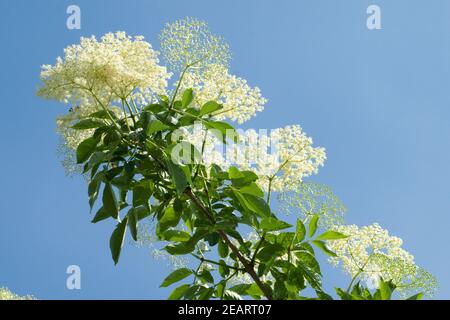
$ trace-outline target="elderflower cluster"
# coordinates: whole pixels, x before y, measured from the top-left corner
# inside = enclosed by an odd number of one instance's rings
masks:
[[[12,292],[7,288],[1,288],[0,286],[0,300],[34,300],[34,297],[27,295],[29,296],[20,296]]]
[[[330,257],[330,262],[336,266],[341,264],[345,272],[354,277],[365,281],[370,288],[377,288],[380,277],[386,281],[390,280],[396,285],[399,292],[409,292],[419,289],[424,291],[427,295],[432,295],[435,290],[437,285],[434,277],[424,270],[418,267],[414,262],[414,257],[409,253],[401,248],[403,242],[399,237],[390,236],[387,230],[383,229],[377,224],[366,226],[360,228],[355,225],[337,226],[333,229],[348,236],[348,238],[330,241],[328,243],[329,249],[336,253],[336,257]]]
[[[312,182],[303,182],[295,187],[296,188],[287,192],[283,192],[278,195],[278,202],[281,210],[288,215],[294,212],[300,216],[305,224],[309,222],[313,216],[319,216],[319,224],[320,228],[327,230],[337,225],[342,225],[344,222],[344,215],[347,210],[342,202],[333,192],[328,186]]]
[[[95,105],[107,107],[112,103],[131,97],[141,103],[150,102],[155,94],[164,94],[167,86],[167,80],[170,76],[165,67],[159,65],[158,52],[154,51],[149,43],[145,41],[142,36],[132,37],[128,36],[123,32],[105,34],[99,42],[94,36],[87,38],[81,38],[80,44],[68,46],[64,51],[64,58],[59,57],[54,66],[46,65],[42,66],[41,79],[43,84],[37,94],[43,97],[53,99],[74,105],[82,104]]]
[[[221,120],[228,119],[241,124],[247,121],[256,115],[256,113],[264,110],[264,106],[268,101],[262,96],[259,87],[252,88],[248,85],[247,81],[243,79],[230,74],[225,66],[217,64],[213,64],[206,67],[203,72],[197,72],[195,69],[187,72],[184,76],[180,85],[180,93],[191,87],[194,91],[194,102],[195,106],[200,107],[207,102],[213,100],[223,105],[223,108],[214,114],[214,119]]]
[[[228,44],[220,37],[214,35],[210,32],[206,23],[193,18],[188,17],[166,25],[160,34],[161,46],[161,53],[171,70],[176,71],[180,71],[188,67],[192,67],[200,71],[202,68],[211,64],[218,64],[226,66],[230,59],[230,53]]]
[[[209,166],[214,163],[226,171],[230,166],[235,166],[242,170],[251,170],[257,174],[259,178],[257,184],[266,191],[283,191],[296,190],[304,178],[316,173],[319,167],[323,165],[326,158],[325,149],[318,147],[313,147],[313,140],[306,135],[298,124],[272,130],[268,133],[265,129],[261,132],[251,129],[244,131],[238,130],[237,142],[229,141],[226,145],[207,129],[198,124],[193,127],[180,130],[182,139],[192,144],[201,155],[201,160],[204,165]]]
[[[237,149],[235,154],[242,169],[248,170],[252,170],[259,176],[258,183],[264,190],[277,191],[295,190],[304,178],[317,173],[320,166],[323,166],[326,159],[325,148],[313,147],[313,140],[305,134],[299,125],[291,125],[285,127],[272,130],[269,135],[259,135],[255,130],[247,130],[245,138],[246,142],[243,150]]]

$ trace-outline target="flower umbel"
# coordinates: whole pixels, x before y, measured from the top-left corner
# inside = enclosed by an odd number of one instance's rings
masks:
[[[210,32],[206,23],[202,21],[188,17],[166,25],[160,35],[162,55],[170,68],[174,71],[180,71],[189,66],[199,70],[211,64],[218,64],[227,66],[230,58],[230,53],[228,44],[220,37],[214,35]]]
[[[247,170],[253,170],[259,177],[258,183],[264,190],[281,191],[294,190],[302,182],[304,178],[317,173],[320,166],[323,166],[326,157],[325,148],[313,147],[313,140],[305,134],[299,125],[292,125],[272,130],[269,135],[259,135],[255,130],[247,130],[245,137],[246,142],[244,149],[237,148],[235,155],[240,168]]]
[[[68,46],[64,51],[64,58],[59,57],[54,66],[46,65],[42,66],[41,79],[43,84],[37,94],[43,97],[53,99],[74,105],[86,105],[93,104],[99,107],[108,107],[111,103],[132,97],[140,102],[150,102],[155,94],[161,94],[165,92],[167,85],[167,79],[171,76],[167,72],[165,67],[159,65],[158,52],[154,51],[149,43],[144,41],[143,36],[131,37],[122,32],[105,34],[99,42],[94,36],[87,38],[81,38],[80,44]]]
[[[375,224],[359,228],[355,225],[337,226],[333,229],[348,236],[348,238],[337,240],[329,241],[328,246],[337,256],[330,258],[330,262],[336,266],[341,264],[345,272],[352,276],[354,279],[358,278],[366,282],[370,287],[377,287],[377,282],[380,277],[386,281],[391,280],[397,287],[397,289],[405,294],[415,290],[421,290],[425,293],[431,296],[436,289],[437,283],[434,277],[414,263],[414,257],[409,253],[401,248],[403,242],[399,237],[390,236],[387,230],[383,229],[377,224]]]
[[[27,295],[28,296],[20,296],[12,292],[7,288],[1,288],[0,286],[0,300],[34,300],[35,298],[31,296]]]
[[[278,198],[282,212],[283,211],[287,214],[294,212],[300,215],[305,224],[315,215],[319,216],[319,225],[322,229],[327,230],[332,227],[338,225],[342,225],[344,222],[344,215],[347,209],[338,197],[333,192],[330,187],[312,182],[302,182],[294,189],[290,191],[280,193]]]
[[[264,110],[264,105],[268,102],[262,95],[258,86],[253,88],[248,85],[247,81],[243,79],[230,74],[225,66],[217,64],[206,66],[205,71],[200,73],[195,70],[189,71],[185,74],[180,86],[181,92],[185,89],[191,88],[195,91],[194,102],[196,107],[200,107],[208,101],[216,101],[223,105],[224,108],[213,114],[213,118],[220,120],[228,119],[241,124],[247,121],[256,115],[256,113]]]

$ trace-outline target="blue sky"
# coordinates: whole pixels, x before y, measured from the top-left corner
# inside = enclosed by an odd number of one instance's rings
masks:
[[[188,16],[206,20],[214,32],[223,35],[230,44],[233,52],[232,71],[260,88],[269,101],[267,109],[246,125],[256,128],[273,128],[299,123],[318,145],[326,147],[329,160],[314,180],[329,185],[348,207],[347,222],[362,225],[377,222],[405,241],[404,247],[415,255],[416,262],[437,276],[441,286],[437,298],[450,299],[450,256],[448,232],[450,225],[449,181],[450,173],[450,2],[443,0],[427,1],[423,0],[271,1],[173,1],[118,1],[110,0],[40,1],[11,0],[0,2],[0,30],[2,70],[0,80],[2,112],[1,136],[0,223],[0,286],[7,286],[19,294],[33,294],[41,299],[114,298],[165,298],[170,291],[157,288],[169,269],[163,262],[152,260],[148,250],[127,245],[118,266],[113,265],[107,245],[113,223],[91,225],[85,183],[81,178],[67,178],[57,158],[56,149],[55,117],[65,111],[62,105],[41,100],[35,96],[40,65],[54,62],[65,46],[77,42],[80,36],[97,35],[119,30],[143,35],[157,48],[157,35],[164,23]],[[369,31],[366,27],[366,8],[371,4],[380,5],[382,12],[382,30]],[[66,290],[66,267],[72,264],[80,265],[82,272],[82,290]],[[69,4],[79,4],[82,14],[82,30],[68,30],[66,9]],[[350,280],[338,270],[324,267],[327,288],[331,291],[333,285],[345,286]]]

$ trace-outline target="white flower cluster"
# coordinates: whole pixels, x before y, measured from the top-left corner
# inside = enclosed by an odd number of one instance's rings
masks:
[[[34,300],[35,298],[31,296],[20,296],[12,292],[7,288],[1,288],[0,286],[0,300]]]
[[[143,37],[139,36],[133,38],[122,32],[104,34],[100,42],[93,36],[89,38],[81,38],[80,44],[67,47],[64,51],[64,58],[59,57],[54,66],[46,65],[42,66],[41,78],[43,85],[37,95],[75,105],[101,104],[106,107],[115,101],[119,101],[127,98],[131,95],[142,103],[149,102],[154,94],[160,94],[165,92],[167,85],[167,80],[170,76],[165,67],[158,65],[158,52],[154,51],[149,43],[144,41]]]
[[[403,242],[400,238],[389,235],[388,231],[382,228],[378,224],[374,224],[360,228],[356,225],[338,226],[334,227],[333,229],[348,236],[348,238],[337,240],[329,241],[328,244],[329,249],[336,253],[336,257],[330,257],[330,262],[336,266],[341,264],[345,272],[354,277],[365,281],[370,288],[377,288],[380,277],[386,281],[391,280],[397,287],[400,292],[418,289],[423,290],[431,296],[436,287],[436,280],[428,273],[414,264],[414,257],[409,253],[401,248]]]
[[[210,32],[206,23],[193,18],[188,17],[166,25],[160,34],[161,46],[161,52],[169,67],[174,71],[180,71],[189,66],[193,67],[198,70],[210,64],[215,64],[228,65],[230,57],[229,45],[220,37],[214,35]]]
[[[252,170],[259,176],[258,183],[265,191],[282,191],[295,190],[305,177],[317,173],[319,167],[323,165],[326,158],[325,149],[318,147],[313,147],[313,140],[306,135],[298,125],[294,125],[272,130],[269,134],[264,130],[261,134],[252,129],[243,132],[239,135],[237,143],[229,142],[225,145],[214,135],[207,131],[201,126],[197,125],[183,132],[184,140],[195,146],[198,151],[203,151],[202,161],[207,167],[214,163],[226,170],[231,166],[235,166],[242,170]]]
[[[325,230],[327,230],[337,225],[342,225],[344,222],[344,215],[347,210],[342,202],[333,192],[330,187],[313,182],[303,182],[294,189],[287,192],[283,192],[278,195],[278,204],[281,210],[288,215],[294,213],[299,215],[302,219],[305,225],[308,224],[313,216],[319,216],[319,227]]]
[[[207,102],[213,100],[223,105],[223,109],[218,111],[214,116],[215,119],[220,120],[228,119],[241,124],[255,116],[257,112],[262,112],[267,101],[262,95],[258,87],[253,88],[248,85],[247,81],[243,79],[230,74],[225,66],[217,64],[213,64],[206,67],[203,72],[199,72],[195,69],[186,73],[183,78],[180,87],[182,93],[185,89],[192,88],[194,91],[194,101],[196,106],[200,107]]]
[[[259,177],[258,183],[264,190],[279,191],[294,190],[302,182],[304,178],[317,173],[320,166],[323,166],[326,159],[325,149],[320,147],[313,147],[313,140],[305,134],[299,125],[291,125],[281,128],[271,130],[269,135],[260,135],[254,130],[246,130],[244,149],[237,147],[235,155],[240,168],[248,170],[253,170]]]

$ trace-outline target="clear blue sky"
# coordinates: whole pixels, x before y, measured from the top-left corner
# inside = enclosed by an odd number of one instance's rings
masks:
[[[406,248],[414,254],[417,262],[438,277],[441,287],[437,298],[450,298],[450,256],[449,243],[450,209],[449,192],[450,168],[450,2],[446,0],[387,0],[241,1],[119,1],[105,0],[45,1],[5,0],[0,2],[1,71],[0,76],[1,106],[0,252],[0,283],[21,294],[31,293],[40,298],[166,298],[169,292],[158,288],[161,280],[169,271],[165,264],[152,260],[147,250],[127,246],[117,267],[113,266],[108,246],[112,223],[91,225],[84,180],[66,178],[56,156],[55,116],[65,111],[62,105],[40,100],[35,95],[41,63],[52,63],[65,46],[78,41],[80,36],[101,35],[110,31],[124,30],[131,34],[142,34],[157,48],[157,33],[165,23],[188,15],[208,21],[214,32],[224,35],[234,52],[232,71],[259,86],[269,101],[267,109],[247,125],[256,128],[271,128],[300,123],[317,144],[327,148],[328,161],[315,180],[331,186],[348,207],[347,222],[362,225],[377,222],[404,240]],[[70,291],[65,288],[66,266],[76,264],[82,268],[82,291]],[[366,7],[377,3],[382,9],[382,31],[369,31],[366,27]],[[82,30],[66,30],[66,7],[71,4],[80,5],[82,12]],[[324,266],[327,285],[345,285],[349,279],[339,271]]]

